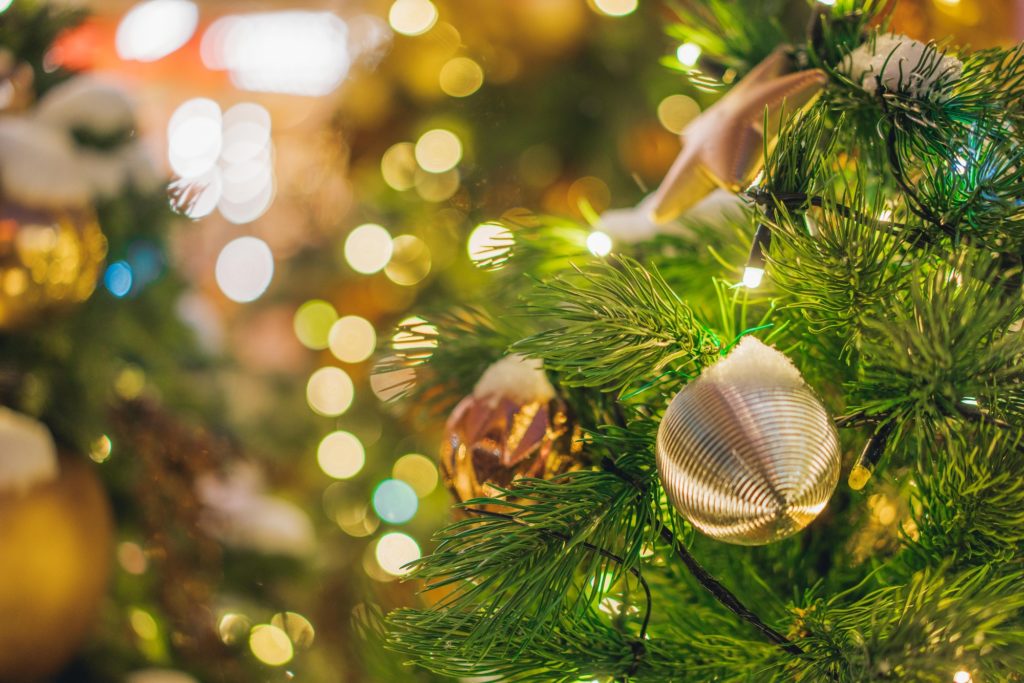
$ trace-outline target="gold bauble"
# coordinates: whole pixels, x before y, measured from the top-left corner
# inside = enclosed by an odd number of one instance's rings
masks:
[[[742,545],[763,545],[789,536],[804,528],[823,510],[837,485],[841,462],[838,433],[823,404],[784,355],[753,337],[745,337],[727,357],[710,367],[673,398],[658,430],[656,456],[660,480],[673,506],[698,530],[716,539]]]
[[[45,679],[59,671],[82,645],[96,616],[108,582],[112,541],[112,519],[110,507],[101,484],[89,463],[83,459],[61,456],[59,478],[35,486],[24,492],[0,491],[0,681],[20,683]]]
[[[42,315],[83,301],[91,295],[99,278],[107,246],[94,212],[87,208],[39,208],[29,207],[0,196],[0,329],[10,329],[29,323]]]
[[[521,403],[507,397],[469,395],[457,405],[446,424],[446,435],[441,454],[441,469],[445,484],[457,501],[462,502],[473,498],[498,496],[500,492],[496,487],[507,488],[519,477],[550,478],[579,466],[580,444],[570,422],[564,403],[559,399]]]

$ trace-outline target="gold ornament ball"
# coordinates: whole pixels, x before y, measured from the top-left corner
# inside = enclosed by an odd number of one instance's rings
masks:
[[[106,240],[101,231],[94,212],[87,208],[39,208],[29,207],[0,196],[0,329],[12,329],[29,323],[46,313],[84,301],[95,289],[106,253]]]
[[[94,621],[108,582],[113,534],[111,511],[102,486],[91,466],[85,459],[61,456],[59,478],[35,486],[24,492],[0,491],[0,660],[0,681],[28,681],[43,680],[59,671],[82,645]]]
[[[837,484],[842,463],[837,430],[823,405],[786,356],[752,337],[745,337],[727,357],[709,368],[671,400],[657,434],[657,463],[661,482],[672,504],[694,527],[712,538],[741,545],[764,545],[799,532],[824,509]]]
[[[441,455],[441,470],[445,484],[457,501],[463,502],[473,498],[497,496],[500,492],[496,487],[507,488],[519,477],[550,478],[579,467],[580,447],[563,402],[557,398],[520,403],[511,398],[469,395],[457,405],[446,424],[446,433]]]

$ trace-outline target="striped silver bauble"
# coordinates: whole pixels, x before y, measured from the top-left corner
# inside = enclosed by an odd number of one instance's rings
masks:
[[[657,462],[661,481],[672,504],[695,528],[718,540],[744,545],[763,545],[799,532],[824,509],[838,482],[841,460],[837,429],[822,404],[787,357],[753,337],[747,336],[723,359],[706,370],[673,398],[664,416],[657,435]]]

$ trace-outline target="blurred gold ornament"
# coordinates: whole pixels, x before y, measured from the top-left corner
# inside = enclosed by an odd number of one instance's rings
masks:
[[[760,166],[765,137],[774,141],[782,109],[796,111],[810,101],[827,83],[827,75],[820,69],[792,72],[791,60],[784,48],[779,48],[754,68],[722,97],[689,123],[682,131],[682,149],[657,191],[651,209],[651,216],[655,223],[663,223],[675,218],[719,186],[736,191],[749,181]],[[766,110],[769,130],[762,129]]]
[[[106,242],[93,211],[88,208],[33,208],[2,197],[0,201],[0,329],[10,329],[32,321],[43,314],[84,301],[94,291],[106,253]]]
[[[700,531],[719,540],[744,545],[760,545],[779,540],[801,530],[823,510],[837,485],[841,461],[837,429],[819,400],[786,356],[749,335],[724,359],[709,368],[677,394],[668,407],[657,435],[657,462],[661,481],[674,507]]]
[[[0,599],[0,681],[25,681],[45,679],[59,671],[83,643],[97,614],[107,583],[111,561],[112,535],[111,511],[101,484],[88,461],[79,457],[62,456],[59,460],[60,474],[56,480],[37,485],[24,492],[0,491]]]
[[[517,355],[509,355],[488,368],[472,393],[457,405],[446,423],[446,435],[441,454],[441,470],[445,484],[457,501],[463,502],[473,498],[498,496],[499,488],[508,488],[519,477],[550,478],[576,468],[581,462],[579,435],[572,425],[565,405],[555,394],[537,362]]]

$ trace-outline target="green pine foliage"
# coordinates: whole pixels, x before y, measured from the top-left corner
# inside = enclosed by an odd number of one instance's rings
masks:
[[[440,392],[450,404],[469,391],[483,367],[508,350],[539,357],[568,404],[600,408],[574,414],[585,435],[583,468],[549,481],[522,479],[496,498],[466,502],[411,574],[433,598],[428,609],[403,609],[384,618],[380,637],[413,664],[450,677],[492,676],[511,681],[949,681],[962,669],[977,682],[1016,680],[1024,669],[1024,574],[1019,563],[1024,535],[1024,397],[1020,227],[1023,216],[1024,47],[968,53],[947,45],[928,45],[912,73],[933,76],[945,54],[963,61],[962,77],[940,81],[926,97],[881,85],[871,94],[841,68],[847,54],[885,32],[884,2],[838,0],[832,8],[818,6],[799,22],[758,21],[766,2],[681,2],[671,36],[699,44],[718,75],[742,71],[786,40],[802,63],[825,68],[831,79],[823,94],[800,115],[785,120],[759,179],[746,192],[749,222],[726,229],[691,224],[688,235],[664,235],[642,244],[617,244],[614,256],[593,259],[583,250],[588,227],[515,215],[504,220],[512,239],[488,262],[495,288],[465,298],[475,316],[435,317],[437,350],[413,361],[427,389],[411,389],[420,401]],[[655,438],[661,415],[673,395],[746,334],[755,334],[787,353],[838,419],[844,450],[843,480],[821,517],[796,537],[754,548],[726,545],[698,535],[668,504],[655,467]],[[772,229],[765,288],[751,294],[736,285],[751,234],[762,223]],[[869,436],[887,436],[865,491],[852,491],[845,480]]]

